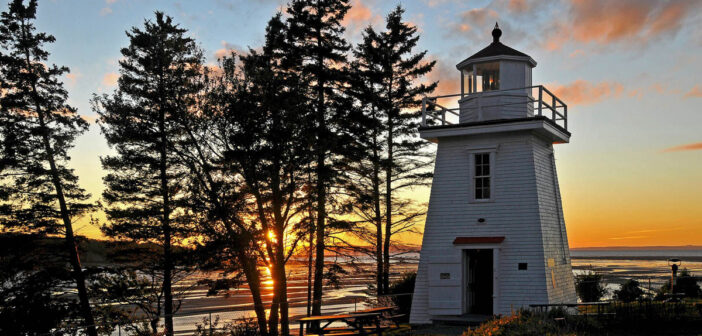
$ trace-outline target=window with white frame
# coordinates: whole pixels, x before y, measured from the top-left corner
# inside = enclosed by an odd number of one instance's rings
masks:
[[[488,200],[491,196],[491,176],[490,157],[490,153],[476,153],[474,156],[474,172],[473,176],[474,180],[474,200]]]

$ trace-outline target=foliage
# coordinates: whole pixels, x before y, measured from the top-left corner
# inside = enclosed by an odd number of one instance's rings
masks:
[[[521,311],[513,315],[497,318],[484,323],[474,329],[470,329],[464,332],[462,336],[496,336],[561,335],[599,335],[603,330],[595,320],[584,318],[580,316],[570,316],[558,310],[550,313],[536,313],[529,311]]]
[[[392,297],[393,303],[397,307],[400,314],[406,314],[408,318],[411,310],[412,299],[412,295],[399,295],[397,294],[412,294],[414,291],[417,274],[416,272],[403,273],[399,279],[391,283],[387,294],[392,295],[397,295]]]
[[[575,276],[575,286],[576,292],[582,302],[598,302],[607,292],[607,291],[603,284],[603,275],[593,271],[588,271],[586,272]]]
[[[674,290],[676,294],[681,294],[685,297],[690,298],[697,298],[702,296],[702,291],[695,276],[689,272],[688,268],[683,268],[677,277],[677,281]],[[670,281],[666,281],[657,291],[655,299],[660,300],[665,299],[671,291],[670,285]]]
[[[308,103],[308,113],[298,116],[304,120],[308,143],[311,152],[309,197],[314,197],[310,204],[315,221],[315,257],[314,278],[312,294],[312,313],[318,315],[321,311],[326,245],[331,223],[344,224],[343,220],[330,220],[328,215],[338,212],[339,189],[346,181],[345,168],[354,157],[358,146],[353,136],[360,133],[360,116],[351,99],[345,92],[348,87],[348,68],[347,53],[350,48],[344,36],[344,28],[342,21],[350,7],[348,0],[292,0],[287,7],[288,17],[286,23],[289,30],[286,38],[289,44],[288,52],[290,69],[299,74],[303,82],[295,89],[302,91]]]
[[[66,296],[53,294],[61,292],[62,287],[70,285],[70,275],[62,263],[63,256],[54,252],[60,251],[62,246],[54,246],[53,242],[42,239],[40,235],[6,234],[0,237],[0,330],[5,334],[48,334],[53,330],[67,327],[63,321],[77,313],[77,306]],[[36,318],[41,315],[41,319]]]
[[[437,84],[417,84],[419,80],[433,69],[435,61],[425,61],[426,51],[414,52],[419,38],[416,27],[403,20],[404,9],[398,6],[387,16],[385,31],[377,32],[370,26],[363,32],[363,40],[354,50],[351,94],[357,99],[365,117],[364,136],[359,140],[365,152],[362,158],[353,167],[353,173],[357,175],[351,191],[354,198],[353,211],[368,228],[362,227],[355,232],[363,240],[375,246],[375,250],[370,253],[377,258],[377,288],[379,294],[388,291],[391,247],[392,236],[403,232],[412,231],[414,226],[424,213],[424,207],[397,196],[402,190],[428,184],[431,174],[430,169],[432,162],[429,153],[424,150],[428,146],[427,142],[418,138],[419,114],[416,110],[422,96],[431,93]]]
[[[26,6],[23,0],[14,0],[8,4],[8,9],[0,15],[0,121],[0,231],[9,232],[51,234],[64,235],[66,256],[63,264],[70,264],[73,285],[77,290],[82,320],[88,335],[96,336],[97,332],[85,282],[85,275],[79,256],[73,230],[73,220],[93,209],[94,205],[87,201],[90,196],[78,184],[78,178],[72,169],[68,167],[69,153],[76,138],[88,129],[88,123],[78,115],[77,110],[68,104],[68,95],[60,78],[69,72],[69,68],[47,64],[49,56],[47,45],[56,41],[53,36],[42,32],[38,33],[34,24],[38,4],[36,0],[30,0]],[[39,295],[53,285],[49,279],[43,279],[47,287],[37,288]],[[38,270],[31,276],[43,274],[46,270]]]
[[[254,320],[242,318],[225,324],[220,326],[219,316],[216,316],[212,322],[209,318],[203,318],[202,323],[196,323],[196,330],[193,336],[257,336],[261,335]]]
[[[614,291],[614,297],[618,300],[625,302],[631,302],[640,299],[643,294],[643,290],[640,287],[639,282],[633,279],[629,279],[620,285],[620,289]]]

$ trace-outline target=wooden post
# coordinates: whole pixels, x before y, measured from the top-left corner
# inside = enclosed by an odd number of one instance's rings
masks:
[[[551,103],[552,111],[552,119],[554,122],[555,124],[557,115],[556,100],[555,95],[551,94],[552,100],[552,105]]]
[[[543,87],[541,86],[539,86],[538,98],[539,104],[538,111],[538,115],[541,116],[542,114],[542,101]]]
[[[422,125],[423,127],[426,126],[426,96],[422,98]]]

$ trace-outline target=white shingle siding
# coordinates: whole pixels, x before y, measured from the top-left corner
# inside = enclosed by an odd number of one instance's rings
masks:
[[[412,307],[410,322],[416,324],[430,323],[435,316],[443,314],[460,315],[465,309],[462,273],[458,272],[459,279],[445,285],[430,282],[429,277],[429,269],[463,269],[461,248],[471,248],[470,245],[454,246],[452,241],[457,237],[505,236],[505,240],[498,247],[495,289],[496,297],[494,311],[499,314],[508,314],[513,310],[535,303],[576,302],[564,223],[560,206],[560,194],[555,173],[551,144],[528,131],[468,136],[444,137],[439,139],[432,186]],[[494,161],[491,171],[493,184],[491,192],[494,199],[488,202],[472,202],[472,168],[470,164],[470,149],[496,147]],[[443,296],[450,291],[462,303],[458,311],[448,302],[432,302],[430,287],[432,293]],[[551,284],[551,268],[547,265],[550,258],[555,260],[554,274],[556,287]],[[528,270],[518,270],[518,263],[528,263]],[[478,223],[478,218],[485,218],[485,223]],[[442,308],[445,303],[450,308]]]

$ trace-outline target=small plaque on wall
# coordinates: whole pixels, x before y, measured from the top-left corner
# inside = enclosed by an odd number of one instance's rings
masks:
[[[451,277],[450,278],[450,273],[440,273],[440,279],[444,280],[445,279],[450,279]]]
[[[528,268],[528,264],[526,263],[518,263],[518,270],[527,270]]]

